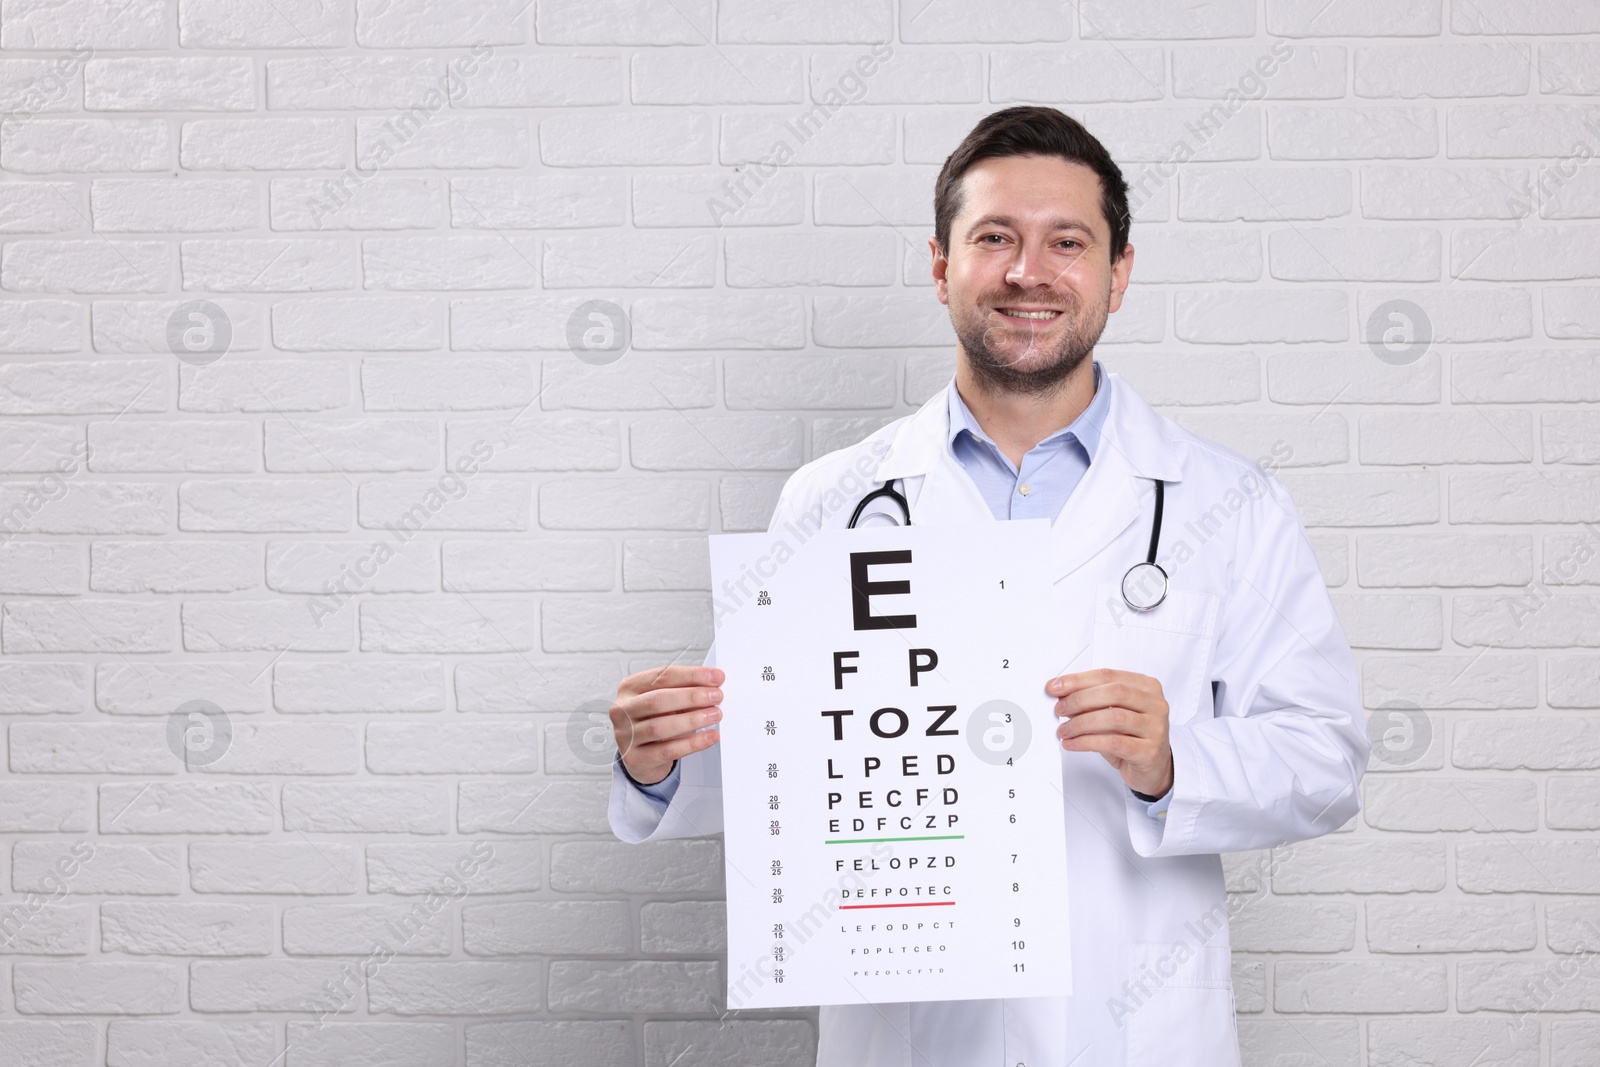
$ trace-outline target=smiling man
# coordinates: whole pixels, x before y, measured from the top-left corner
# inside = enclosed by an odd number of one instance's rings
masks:
[[[932,277],[958,337],[954,380],[913,414],[798,470],[782,491],[770,528],[825,513],[828,525],[845,526],[851,512],[817,508],[849,470],[874,469],[877,483],[899,486],[913,524],[964,523],[1042,517],[1051,521],[1049,632],[1063,670],[1038,684],[1057,701],[1060,791],[1066,824],[1069,884],[1061,888],[1072,940],[1073,996],[821,1007],[818,1067],[1101,1067],[1232,1067],[1239,1062],[1221,852],[1271,847],[1333,831],[1355,813],[1368,750],[1352,658],[1292,501],[1258,464],[1185,431],[1150,408],[1124,380],[1093,358],[1108,316],[1119,309],[1133,269],[1125,181],[1100,142],[1057,109],[1015,106],[986,116],[946,161],[936,184]],[[706,834],[723,828],[718,732],[724,673],[708,665],[663,667],[624,678],[610,713],[619,749],[609,812],[613,831],[627,842]],[[860,521],[902,521],[891,506]]]

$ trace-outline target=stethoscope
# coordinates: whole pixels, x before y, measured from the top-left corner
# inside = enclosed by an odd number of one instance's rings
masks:
[[[1122,598],[1130,609],[1142,612],[1150,611],[1162,603],[1167,595],[1169,587],[1169,575],[1156,561],[1164,506],[1164,480],[1154,479],[1155,505],[1147,559],[1130,567],[1121,581]],[[893,487],[891,481],[886,483],[864,496],[852,513],[847,528],[854,529],[869,502],[880,497],[885,497],[894,501],[904,515],[906,527],[911,525],[909,505],[904,495]]]

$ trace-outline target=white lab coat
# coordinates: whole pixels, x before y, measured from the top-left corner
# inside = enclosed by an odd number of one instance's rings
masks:
[[[1330,832],[1356,813],[1368,749],[1354,662],[1294,506],[1285,491],[1254,462],[1186,431],[1150,408],[1120,375],[1107,374],[1110,405],[1100,447],[1052,526],[1053,617],[1061,673],[1097,667],[1127,669],[1159,678],[1169,705],[1175,781],[1164,817],[1153,816],[1100,754],[1061,751],[1074,994],[1066,997],[821,1007],[817,1067],[1236,1067],[1238,1061],[1221,852],[1270,847]],[[942,390],[917,412],[796,471],[778,501],[772,528],[821,510],[829,526],[843,527],[863,492],[850,472],[858,460],[872,456],[878,482],[900,478],[916,524],[994,521],[991,510],[948,450],[946,398]],[[716,833],[723,828],[719,745],[682,759],[680,784],[664,816],[616,771],[608,814],[615,834],[631,842]],[[1125,569],[1147,556],[1156,477],[1167,481],[1159,558],[1172,577],[1166,602],[1144,615],[1126,610],[1119,591]]]

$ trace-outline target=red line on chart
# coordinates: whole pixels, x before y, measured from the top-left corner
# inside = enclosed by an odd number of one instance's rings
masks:
[[[913,907],[926,906],[953,906],[956,901],[944,901],[942,902],[922,902],[898,904],[893,903],[865,905],[840,905],[838,910],[849,910],[879,908]]]

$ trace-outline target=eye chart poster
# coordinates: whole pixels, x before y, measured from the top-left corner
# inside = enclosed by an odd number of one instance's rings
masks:
[[[1056,667],[1045,576],[1049,523],[1041,519],[982,524],[821,530],[803,540],[774,532],[711,537],[717,665],[726,672],[721,729],[729,956],[727,1005],[733,1008],[1069,995],[1071,991],[1063,804],[1053,702],[1042,688]]]

